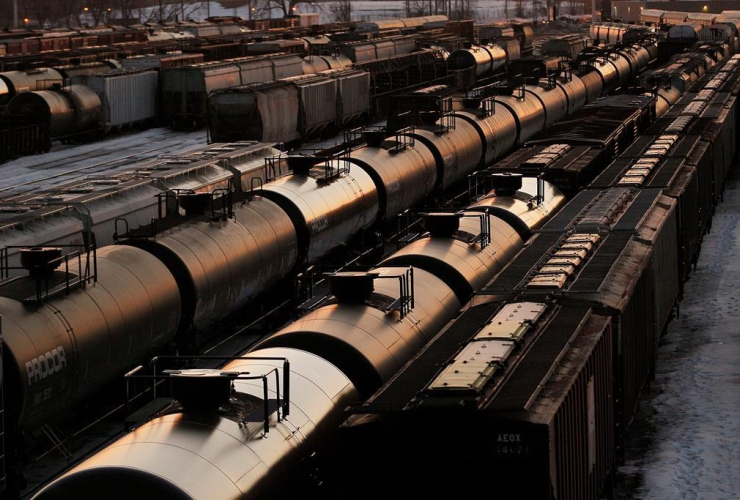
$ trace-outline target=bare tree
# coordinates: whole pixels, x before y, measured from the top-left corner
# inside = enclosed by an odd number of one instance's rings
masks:
[[[521,17],[521,18],[525,17],[525,0],[515,0],[515,17]]]
[[[207,11],[207,6],[205,1],[191,2],[187,2],[181,1],[177,3],[163,3],[153,8],[139,8],[138,12],[140,21],[144,23],[149,22],[168,22],[178,20],[182,21],[195,17],[197,13]]]
[[[432,14],[432,8],[431,1],[427,0],[406,0],[405,4],[407,17],[419,17],[426,16]]]
[[[141,3],[137,0],[118,0],[117,8],[119,9],[120,14],[121,22],[124,26],[130,24],[134,18],[134,13],[137,9],[141,7]]]
[[[448,12],[448,16],[452,19],[473,19],[475,16],[477,0],[451,0],[451,5]]]
[[[70,28],[76,25],[80,25],[80,15],[83,11],[83,8],[87,6],[82,4],[82,0],[57,0],[53,5],[57,15],[57,22],[61,21],[64,26]]]
[[[541,18],[547,18],[547,12],[546,1],[540,0],[532,0],[532,15],[533,19],[538,20]]]
[[[51,9],[48,0],[27,0],[24,5],[23,13],[23,17],[26,18],[36,19],[40,27],[52,26],[51,21],[56,18],[56,13]]]
[[[84,0],[89,13],[93,19],[94,24],[97,25],[104,24],[110,15],[112,9],[111,4],[112,6],[111,0]]]
[[[310,6],[319,10],[323,8],[317,0],[265,0],[264,8],[269,9],[267,10],[277,9],[282,13],[284,17],[295,14],[301,4],[302,5]]]
[[[333,20],[336,22],[351,22],[352,4],[350,0],[339,0],[329,5],[329,10],[332,15]]]

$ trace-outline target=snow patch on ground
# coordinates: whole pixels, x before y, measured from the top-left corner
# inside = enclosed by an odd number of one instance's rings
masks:
[[[93,174],[110,173],[128,169],[135,165],[162,155],[178,153],[206,145],[206,131],[184,132],[177,132],[164,128],[153,128],[145,131],[108,138],[104,140],[75,146],[56,146],[48,153],[24,157],[0,165],[3,174],[0,180],[0,198],[21,192],[48,188],[78,178]],[[10,189],[8,187],[28,183],[28,185]]]
[[[705,236],[697,268],[686,285],[685,298],[680,310],[680,317],[672,322],[660,346],[656,377],[649,395],[641,402],[638,417],[630,433],[625,465],[619,469],[618,498],[719,500],[740,498],[740,195],[739,172],[734,171],[726,186],[724,203],[718,206],[710,234]]]

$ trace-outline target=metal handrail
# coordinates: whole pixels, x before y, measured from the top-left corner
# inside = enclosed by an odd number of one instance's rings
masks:
[[[247,356],[210,356],[204,355],[178,356],[164,355],[155,357],[150,361],[151,375],[139,374],[145,370],[141,364],[124,375],[125,383],[125,392],[124,411],[125,415],[129,416],[129,404],[131,400],[130,381],[134,379],[152,380],[152,397],[156,400],[158,381],[171,379],[173,374],[169,373],[157,374],[157,361],[168,359],[186,361],[209,360],[227,361],[246,360],[271,361],[283,361],[283,397],[281,400],[280,377],[278,368],[274,368],[262,375],[249,375],[248,372],[224,373],[232,380],[261,380],[263,385],[263,405],[264,417],[263,426],[265,434],[269,434],[269,420],[270,416],[269,403],[269,391],[268,376],[275,374],[276,391],[278,406],[276,411],[278,423],[290,414],[290,363],[288,358],[282,357]],[[127,430],[128,426],[124,424]]]
[[[79,249],[49,261],[42,266],[35,266],[36,293],[34,298],[27,298],[22,301],[26,303],[33,302],[37,305],[63,291],[67,297],[74,287],[85,288],[88,284],[97,282],[97,249],[94,245],[55,245],[54,248],[74,248]],[[25,249],[29,246],[11,245],[0,248],[0,283],[7,280],[11,279],[11,271],[24,270],[29,270],[21,266],[10,266],[9,257],[11,249]],[[50,287],[50,276],[55,269],[64,263],[64,280],[62,284]],[[70,273],[69,261],[77,259],[77,281],[75,282],[74,275]],[[84,269],[82,263],[83,253],[86,257]],[[90,264],[91,254],[92,256],[93,266],[91,271]],[[79,250],[80,246],[84,249]]]
[[[490,215],[487,211],[483,212],[467,212],[463,209],[448,209],[440,208],[438,209],[416,210],[409,209],[398,215],[398,234],[408,235],[410,228],[421,223],[425,214],[449,214],[452,216],[456,216],[461,219],[465,219],[476,218],[480,220],[480,232],[469,244],[480,243],[481,251],[491,243],[490,228]],[[414,238],[399,238],[398,243],[398,248],[410,243]],[[469,175],[469,183],[472,183],[472,179],[479,172]],[[474,188],[469,184],[469,190]],[[401,220],[406,221],[403,225]],[[477,192],[477,182],[475,188]]]

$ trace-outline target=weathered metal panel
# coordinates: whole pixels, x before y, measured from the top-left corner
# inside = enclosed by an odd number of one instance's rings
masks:
[[[366,112],[370,109],[370,73],[348,70],[341,72],[331,74],[331,78],[337,78],[339,97],[337,105],[338,111],[338,118],[343,122],[348,121]]]
[[[289,142],[300,138],[298,108],[299,110],[299,98],[297,89],[292,84],[278,87],[255,90],[260,121],[262,125],[260,137],[246,137],[265,142]]]
[[[323,77],[293,80],[297,88],[301,107],[300,134],[304,137],[315,135],[325,128],[335,123],[337,119],[337,108],[336,103],[338,95],[337,80]]]
[[[101,100],[102,108],[102,125],[107,128],[133,124],[155,118],[157,114],[157,101],[158,75],[157,71],[125,70],[119,70],[103,74],[82,76],[73,80],[83,84],[94,90]]]

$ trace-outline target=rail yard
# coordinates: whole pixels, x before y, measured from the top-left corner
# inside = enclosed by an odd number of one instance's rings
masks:
[[[293,495],[321,499],[490,496],[493,485],[500,498],[597,499],[624,496],[624,471],[641,459],[637,448],[652,381],[671,387],[660,346],[697,311],[695,279],[706,281],[701,249],[717,235],[715,220],[735,164],[740,121],[740,14],[700,15],[647,9],[640,25],[600,21],[563,34],[521,20],[480,23],[437,16],[320,25],[306,15],[265,21],[215,17],[207,21],[60,30],[8,30],[0,36],[0,301],[2,368],[0,383],[0,498],[183,499],[287,498]]]

